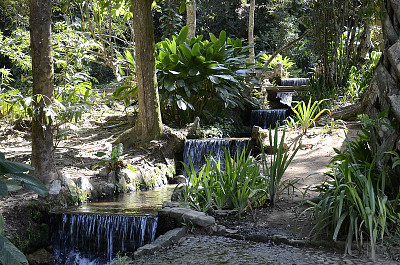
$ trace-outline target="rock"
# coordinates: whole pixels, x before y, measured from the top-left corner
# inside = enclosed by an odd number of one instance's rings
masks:
[[[186,229],[184,228],[176,228],[174,229],[169,231],[163,235],[159,236],[156,240],[149,244],[147,244],[137,249],[134,253],[134,257],[137,258],[145,255],[154,254],[154,252],[178,242],[182,237],[186,235]]]
[[[234,234],[238,233],[238,230],[234,229],[226,229],[225,231],[227,232],[225,233]]]
[[[273,242],[277,244],[282,244],[280,243],[286,244],[290,243],[289,242],[288,238],[285,236],[278,234],[274,235],[272,237]]]
[[[103,178],[107,177],[107,176],[109,172],[105,169],[105,168],[101,170],[98,174],[98,176]]]
[[[255,141],[255,145],[259,145],[259,141],[261,140],[264,146],[265,146],[270,143],[268,141],[269,137],[269,133],[268,130],[265,130],[258,126],[253,126],[251,135],[251,139],[254,143]]]
[[[187,180],[185,176],[181,175],[177,175],[175,176],[170,180],[170,184],[186,184],[187,182]]]
[[[162,209],[158,212],[159,217],[160,216],[170,216],[168,217],[174,218],[178,220],[178,222],[183,222],[187,224],[188,225],[195,225],[201,227],[208,227],[212,225],[215,225],[215,218],[211,216],[207,216],[205,213],[192,210],[191,209],[178,207],[174,208],[167,207]]]
[[[84,176],[82,176],[77,179],[76,184],[79,189],[84,192],[85,191],[89,191],[93,190],[93,187],[88,178]]]
[[[225,226],[221,225],[212,225],[208,227],[207,228],[207,232],[210,234],[221,235],[221,236],[226,234],[227,230]]]
[[[188,130],[186,137],[186,138],[190,139],[194,139],[201,138],[203,136],[201,131],[200,124],[200,118],[198,117],[196,117],[193,123],[188,126],[189,127]]]
[[[239,211],[235,210],[214,210],[214,215],[222,216],[226,216],[238,214],[236,213]]]
[[[62,187],[61,185],[61,181],[59,180],[53,180],[50,185],[49,188],[49,194],[52,195],[58,195],[60,192]]]
[[[70,175],[68,174],[62,174],[61,177],[62,184],[70,188],[72,185],[72,187],[76,187],[76,185],[74,181],[72,180]]]
[[[40,249],[26,256],[27,260],[28,260],[29,264],[34,265],[46,265],[55,264],[56,260],[54,258],[47,250],[43,249]]]
[[[162,208],[170,207],[172,208],[176,207],[180,207],[180,203],[179,202],[165,201],[162,206]]]
[[[183,214],[182,217],[183,221],[190,224],[190,222],[198,226],[203,227],[208,227],[215,224],[215,219],[214,217],[205,215],[205,213],[191,210]]]

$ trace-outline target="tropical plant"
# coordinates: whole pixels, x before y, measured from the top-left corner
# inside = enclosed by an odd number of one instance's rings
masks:
[[[264,177],[260,173],[259,167],[254,158],[246,154],[245,148],[241,152],[237,151],[232,159],[229,150],[225,150],[225,161],[223,166],[220,159],[217,163],[210,155],[206,160],[206,163],[197,174],[191,161],[188,166],[184,164],[189,180],[189,185],[183,186],[183,193],[185,201],[191,206],[199,210],[204,211],[211,209],[234,209],[238,210],[240,216],[250,205],[256,205],[261,198],[266,193],[260,193],[257,191],[263,191],[265,183]]]
[[[301,126],[304,134],[306,134],[308,129],[315,121],[317,119],[326,111],[330,112],[330,110],[326,109],[319,111],[319,107],[323,102],[327,100],[328,99],[324,99],[319,101],[315,101],[311,104],[312,101],[310,97],[308,104],[307,104],[303,101],[300,102],[293,108],[292,109],[296,116],[298,122]]]
[[[275,126],[274,133],[272,136],[272,130],[269,130],[269,143],[272,150],[272,154],[269,159],[265,153],[264,148],[262,143],[260,140],[261,148],[261,158],[262,172],[265,178],[266,184],[266,189],[270,203],[274,205],[278,195],[282,182],[282,178],[286,170],[296,154],[300,148],[301,145],[296,142],[293,147],[293,150],[290,154],[289,147],[285,145],[285,134],[286,130],[284,127],[280,136],[279,135],[279,126]]]
[[[295,65],[295,64],[291,59],[286,56],[284,57],[280,54],[276,55],[273,60],[269,63],[268,68],[268,69],[273,70],[275,69],[277,63],[281,63],[283,67],[288,76],[290,74],[289,70],[293,68]],[[270,60],[270,59],[272,55],[269,55],[265,53],[262,53],[258,58],[261,64],[263,65]]]
[[[345,95],[347,97],[352,101],[358,100],[363,94],[366,90],[370,83],[374,70],[378,63],[381,55],[381,52],[372,51],[369,55],[368,62],[360,66],[352,66],[349,71],[349,75]]]
[[[113,147],[109,144],[108,149],[109,155],[105,152],[99,152],[95,153],[96,156],[102,158],[104,157],[104,160],[98,163],[94,168],[101,166],[106,165],[106,168],[107,172],[114,171],[119,172],[122,168],[126,167],[124,164],[122,157],[121,157],[123,153],[123,145],[124,144],[120,143],[119,144]]]
[[[371,250],[371,257],[375,260],[376,243],[378,238],[382,239],[386,231],[388,231],[388,221],[396,220],[395,208],[385,194],[386,183],[384,170],[381,174],[375,169],[373,156],[369,144],[370,139],[368,131],[364,130],[355,141],[351,142],[346,138],[347,145],[344,151],[335,150],[337,154],[332,160],[329,166],[331,170],[325,174],[330,178],[316,188],[321,192],[318,198],[319,203],[308,202],[313,205],[316,223],[314,228],[318,235],[325,230],[335,241],[343,235],[346,239],[346,244],[345,251],[350,254],[352,242],[354,237],[361,245],[363,242],[363,233],[367,234],[370,242]]]
[[[47,196],[48,191],[45,185],[35,178],[24,173],[28,171],[35,169],[30,166],[25,164],[23,164],[6,160],[4,154],[0,152],[0,196],[7,196],[9,191],[15,191],[19,189],[24,185],[35,192],[41,196]],[[0,213],[0,244],[1,248],[0,255],[0,262],[3,264],[28,264],[26,258],[22,252],[21,252],[6,238],[2,229],[4,222],[2,215]]]
[[[249,47],[243,47],[240,39],[232,40],[226,37],[226,33],[222,30],[218,38],[210,33],[210,41],[202,41],[202,35],[187,41],[188,27],[183,27],[179,35],[171,40],[167,39],[157,44],[157,77],[159,84],[159,91],[161,99],[161,106],[164,110],[163,115],[167,115],[174,120],[177,115],[187,122],[192,120],[196,116],[206,117],[221,116],[226,108],[243,107],[243,100],[249,101],[249,90],[245,84],[248,80],[249,66],[246,61]]]

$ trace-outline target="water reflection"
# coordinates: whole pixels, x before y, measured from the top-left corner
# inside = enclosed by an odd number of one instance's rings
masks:
[[[107,201],[86,203],[78,207],[72,207],[62,212],[77,213],[109,214],[118,214],[131,215],[152,214],[156,213],[161,207],[164,201],[169,200],[176,185],[166,185],[161,187],[160,187],[153,190],[133,192],[121,194],[119,196],[115,196],[111,201]]]

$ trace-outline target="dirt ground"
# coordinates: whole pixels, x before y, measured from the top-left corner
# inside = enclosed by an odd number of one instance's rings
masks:
[[[248,214],[243,220],[233,216],[217,217],[218,222],[230,228],[245,231],[256,231],[261,233],[282,234],[292,238],[303,238],[310,234],[311,223],[309,217],[311,212],[306,210],[306,205],[298,206],[304,197],[311,198],[317,194],[312,188],[312,186],[323,182],[325,178],[323,172],[328,170],[326,166],[334,154],[334,148],[340,149],[344,147],[346,134],[353,138],[358,133],[358,127],[354,124],[337,128],[331,132],[327,132],[327,128],[321,127],[310,128],[306,136],[302,136],[302,146],[286,172],[284,178],[286,185],[290,181],[296,180],[295,190],[291,187],[283,188],[281,195],[275,207],[271,208],[256,209],[252,214]],[[129,124],[120,123],[127,119],[119,112],[108,112],[95,115],[86,115],[82,121],[75,125],[69,124],[63,129],[70,129],[73,133],[58,143],[55,153],[56,165],[61,174],[67,174],[75,178],[82,176],[93,177],[99,170],[92,168],[101,160],[93,154],[99,151],[106,151],[106,143],[111,142],[119,133],[129,128]],[[37,200],[37,195],[25,189],[13,193],[9,196],[0,200],[1,212],[5,218],[5,232],[12,237],[17,234],[23,238],[25,233],[19,230],[26,230],[29,220],[25,218],[26,214],[21,206],[26,205]],[[31,149],[30,142],[29,124],[20,124],[13,127],[3,122],[0,127],[0,151],[5,153],[6,159],[19,162],[29,163]],[[149,148],[132,148],[125,151],[124,159],[128,159],[137,163],[152,163],[160,159],[159,151]],[[287,133],[288,145],[299,136],[300,131],[291,131]]]

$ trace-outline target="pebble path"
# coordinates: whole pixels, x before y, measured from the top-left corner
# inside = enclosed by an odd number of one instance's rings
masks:
[[[341,265],[345,264],[382,265],[395,265],[400,263],[382,255],[377,255],[377,261],[372,261],[368,257],[360,258],[347,255],[343,257],[343,254],[326,250],[307,248],[299,248],[286,245],[273,245],[265,243],[258,243],[233,239],[224,237],[199,235],[190,235],[183,238],[175,245],[168,249],[163,250],[153,255],[143,257],[134,261],[134,264],[144,264],[148,265],[155,264],[193,265],[224,264],[240,265],[245,264],[254,265],[262,264],[309,265],[318,264]]]

